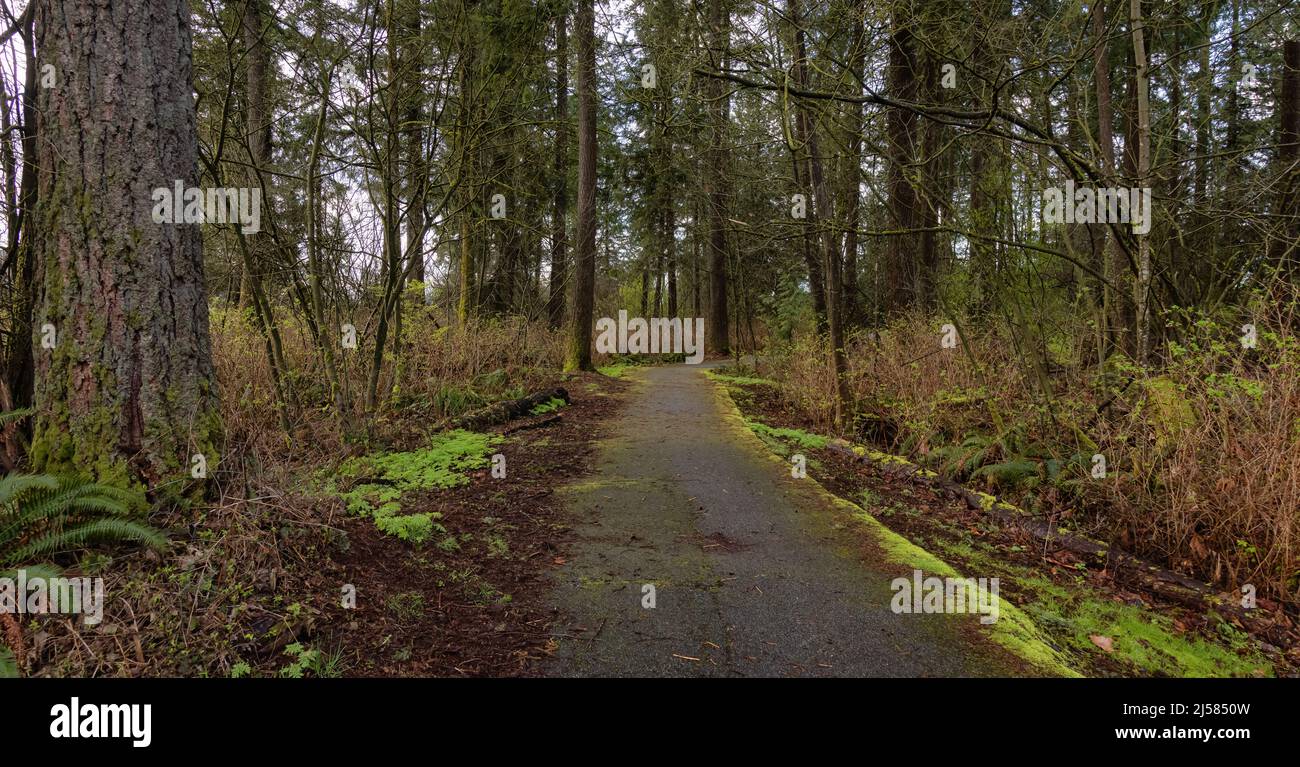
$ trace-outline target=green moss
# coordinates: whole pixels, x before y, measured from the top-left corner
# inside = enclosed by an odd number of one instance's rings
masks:
[[[1181,434],[1196,425],[1196,415],[1180,388],[1172,379],[1162,376],[1142,380],[1142,386],[1146,393],[1149,406],[1154,412],[1150,422],[1154,424],[1157,431],[1157,447],[1163,449],[1176,443]]]
[[[1080,675],[1065,656],[1053,647],[1045,634],[1032,618],[1008,600],[998,595],[998,620],[993,624],[978,624],[988,632],[992,640],[1044,672],[1052,675],[1076,677]],[[963,577],[948,563],[886,527],[873,516],[855,505],[835,497],[836,502],[867,530],[889,559],[910,569],[919,569],[929,576],[945,578],[959,578]]]
[[[500,436],[457,430],[436,435],[428,447],[408,452],[382,453],[356,457],[344,462],[335,473],[338,477],[355,480],[349,490],[340,492],[332,479],[324,489],[341,497],[350,513],[372,517],[381,531],[415,543],[424,542],[441,526],[434,524],[439,515],[426,513],[400,514],[403,495],[411,491],[427,491],[456,487],[469,482],[468,473],[489,466],[491,450],[504,439]]]
[[[1135,674],[1193,677],[1252,676],[1258,671],[1272,675],[1272,664],[1255,650],[1247,636],[1225,623],[1219,624],[1223,642],[1211,641],[1181,633],[1169,618],[1146,608],[1097,597],[1085,589],[1050,580],[1031,568],[1011,564],[984,545],[953,542],[941,544],[944,551],[981,572],[994,573],[1015,583],[1023,611],[1057,643],[1082,661],[1100,660],[1103,655],[1126,666]],[[1112,653],[1107,653],[1090,640],[1095,635],[1112,639]]]
[[[788,428],[775,428],[754,420],[745,420],[746,426],[772,448],[773,443],[787,442],[804,449],[823,449],[829,444],[829,439],[823,436],[809,433],[798,429]]]
[[[705,369],[704,374],[709,378],[715,381],[722,383],[740,386],[770,386],[775,387],[780,385],[777,382],[769,379],[754,377],[729,375],[710,369]]]
[[[628,370],[634,366],[618,363],[596,368],[597,372],[611,378],[623,378]]]
[[[1095,635],[1110,638],[1112,647],[1111,658],[1129,666],[1135,673],[1181,677],[1217,677],[1273,675],[1273,665],[1227,624],[1222,622],[1223,644],[1180,633],[1170,618],[1138,606],[1096,598],[1067,589],[1044,579],[1030,577],[1020,582],[1036,599],[1026,605],[1026,611],[1043,617],[1079,654],[1105,653],[1090,638]]]

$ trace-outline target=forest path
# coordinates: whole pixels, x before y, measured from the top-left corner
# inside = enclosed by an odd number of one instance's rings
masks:
[[[890,581],[899,574],[898,567],[871,561],[862,540],[843,527],[844,515],[810,479],[793,480],[743,424],[698,365],[636,369],[630,399],[598,449],[593,479],[564,489],[575,538],[566,563],[557,570],[553,604],[569,620],[554,627],[559,647],[542,672],[562,676],[977,676],[1012,673],[1004,655],[942,615],[896,614],[890,610]],[[655,607],[643,607],[645,584],[655,585]]]

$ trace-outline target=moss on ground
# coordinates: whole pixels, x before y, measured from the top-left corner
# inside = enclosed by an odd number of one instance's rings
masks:
[[[707,377],[715,381],[729,385],[742,386],[779,386],[778,382],[768,379],[758,377],[740,376],[723,373],[713,369],[705,369],[704,372]]]
[[[618,379],[625,377],[626,372],[636,366],[621,363],[616,363],[597,368],[597,372],[605,376]]]
[[[414,543],[424,542],[435,532],[445,533],[445,529],[435,521],[441,517],[437,512],[402,513],[402,499],[407,492],[452,488],[469,482],[468,472],[488,467],[492,449],[505,439],[499,436],[459,430],[436,434],[427,447],[407,452],[379,453],[355,457],[344,462],[327,482],[325,490],[342,498],[349,513],[371,517],[381,531]],[[338,479],[353,481],[348,489],[340,491]]]
[[[775,428],[758,421],[745,419],[745,425],[778,454],[786,455],[790,452],[781,443],[788,442],[801,449],[823,449],[831,442],[828,438],[793,428]]]
[[[1095,636],[1109,639],[1111,649],[1108,655],[1137,674],[1179,677],[1208,677],[1273,676],[1273,665],[1256,650],[1247,635],[1219,619],[1217,623],[1223,642],[1219,643],[1179,632],[1172,619],[1143,607],[1100,598],[1088,593],[1067,588],[1041,577],[1026,576],[1017,583],[1026,593],[1025,611],[1057,629],[1052,633],[1064,640],[1074,652],[1083,655],[1106,652],[1091,639]]]

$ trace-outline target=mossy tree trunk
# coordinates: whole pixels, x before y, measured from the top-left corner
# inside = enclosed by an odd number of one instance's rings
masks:
[[[39,0],[36,15],[38,65],[53,65],[57,84],[39,91],[38,197],[40,293],[34,331],[37,418],[31,459],[39,470],[81,472],[114,484],[155,486],[188,476],[193,454],[202,454],[210,471],[216,464],[215,446],[219,424],[199,226],[154,223],[152,190],[180,182],[186,189],[197,186],[195,97],[192,89],[190,7],[184,0],[123,0],[95,4]],[[55,332],[53,349],[43,348],[49,325]]]

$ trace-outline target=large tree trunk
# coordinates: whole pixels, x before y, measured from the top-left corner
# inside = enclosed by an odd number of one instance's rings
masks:
[[[975,291],[973,313],[976,318],[984,318],[994,309],[1003,247],[996,241],[1003,238],[1007,211],[1010,207],[1009,196],[1005,192],[1009,184],[1009,165],[1001,140],[981,132],[972,139],[969,215],[969,225],[975,236],[970,238],[970,265]],[[980,4],[980,31],[991,42],[976,46],[972,56],[972,65],[978,77],[973,78],[972,93],[978,108],[992,108],[996,82],[1005,56],[991,45],[996,40],[1003,21],[1010,17],[1010,6],[1003,0],[986,0]]]
[[[244,41],[248,51],[246,78],[247,100],[246,113],[249,153],[252,164],[251,183],[261,185],[260,175],[269,171],[272,156],[272,121],[267,102],[266,90],[270,59],[269,49],[264,40],[266,25],[264,0],[245,0],[242,22]],[[270,237],[264,228],[248,236],[251,263],[245,266],[241,287],[240,306],[247,306],[252,299],[252,281],[260,277],[262,265],[269,259]],[[263,195],[263,202],[269,201],[269,195]]]
[[[888,153],[888,196],[891,221],[889,226],[898,233],[888,238],[881,303],[886,313],[895,313],[913,305],[917,298],[915,290],[919,255],[919,239],[915,231],[918,217],[917,193],[908,175],[908,168],[914,161],[916,154],[917,119],[915,114],[900,108],[890,108],[887,113]],[[887,73],[887,89],[891,97],[908,102],[917,102],[919,69],[912,29],[913,19],[907,14],[896,10],[892,22]]]
[[[729,115],[729,101],[723,81],[718,78],[709,78],[708,89],[711,117],[709,160],[705,183],[709,212],[709,236],[708,265],[710,289],[706,339],[709,353],[727,355],[729,350],[728,269],[728,224],[727,151],[726,138]],[[709,0],[709,42],[711,63],[720,69],[724,67],[728,54],[730,31],[730,18],[726,0]]]
[[[199,226],[153,222],[153,189],[197,186],[197,134],[191,71],[190,7],[184,0],[117,0],[109,5],[39,0],[36,15],[39,62],[56,67],[59,87],[40,90],[38,150],[41,292],[37,321],[38,347],[43,325],[53,326],[58,341],[53,349],[37,348],[35,398],[38,412],[31,458],[40,471],[79,471],[115,484],[152,486],[185,476],[195,453],[213,467],[220,424],[209,334]]]
[[[1096,93],[1098,122],[1098,144],[1101,155],[1099,165],[1107,186],[1113,186],[1115,165],[1114,124],[1108,47],[1106,43],[1108,29],[1104,0],[1095,0],[1092,12],[1092,31],[1094,42],[1094,80]],[[1094,259],[1105,262],[1105,275],[1107,283],[1103,290],[1103,304],[1108,326],[1106,337],[1112,349],[1127,349],[1130,342],[1127,301],[1117,290],[1123,285],[1128,270],[1126,262],[1118,243],[1110,242],[1108,224],[1095,224],[1093,237]]]
[[[596,44],[594,29],[594,0],[579,0],[575,20],[578,76],[577,81],[578,105],[578,181],[576,243],[573,296],[569,314],[570,330],[565,370],[588,370],[592,368],[592,329],[595,295],[596,205],[596,86],[595,77]]]
[[[939,240],[937,232],[939,208],[946,195],[939,190],[937,173],[943,126],[939,121],[929,120],[920,126],[921,138],[918,155],[914,157],[920,182],[916,191],[918,205],[915,221],[918,230],[918,258],[915,273],[915,292],[917,304],[930,314],[937,310],[940,263]],[[921,55],[920,86],[925,99],[931,103],[938,103],[938,62],[932,52],[926,51]],[[934,25],[927,24],[923,29],[932,30]]]
[[[847,168],[844,174],[845,221],[843,280],[843,319],[846,327],[854,327],[862,324],[863,316],[860,305],[857,276],[860,216],[864,112],[864,104],[850,104]],[[867,74],[866,16],[868,9],[866,0],[859,0],[852,9],[853,38],[848,81],[853,96],[860,96]]]

